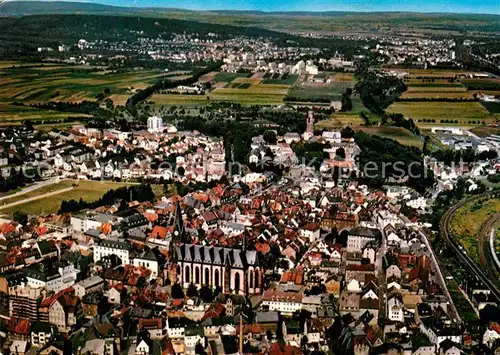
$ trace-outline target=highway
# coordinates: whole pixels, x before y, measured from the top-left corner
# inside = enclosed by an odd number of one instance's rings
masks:
[[[463,264],[470,271],[489,289],[494,297],[496,302],[500,304],[500,292],[494,284],[490,280],[486,274],[477,266],[463,250],[450,231],[450,225],[456,211],[463,206],[473,201],[487,197],[500,197],[500,192],[496,191],[493,191],[474,196],[461,201],[449,209],[443,216],[440,223],[440,232],[442,237],[447,239]]]

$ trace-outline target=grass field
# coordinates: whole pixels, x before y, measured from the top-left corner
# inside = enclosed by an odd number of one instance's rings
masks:
[[[478,245],[477,238],[483,223],[489,219],[492,215],[500,211],[500,199],[490,199],[483,203],[474,202],[464,206],[457,211],[451,223],[451,230],[453,234],[464,248],[469,256],[477,263],[479,263]]]
[[[357,127],[356,130],[360,130],[366,133],[379,136],[385,138],[392,139],[397,141],[403,145],[412,146],[422,149],[423,143],[419,137],[413,134],[407,130],[403,128],[399,127]]]
[[[157,105],[193,105],[208,104],[213,101],[224,101],[237,102],[246,105],[278,105],[283,104],[283,99],[291,86],[286,85],[268,84],[263,84],[263,79],[237,76],[232,78],[231,81],[221,87],[217,87],[204,95],[189,95],[167,94],[155,94],[149,99]],[[229,73],[218,73],[220,74],[227,74]],[[228,79],[227,75],[223,77]]]
[[[420,126],[426,126],[426,123],[419,123],[418,120],[431,119],[436,121],[433,125],[439,125],[441,120],[457,120],[459,125],[471,125],[467,122],[472,120],[481,124],[482,122],[489,123],[494,123],[495,119],[479,102],[394,102],[387,110],[387,112],[394,113],[403,113],[407,118],[411,118]]]
[[[291,88],[288,95],[291,97],[295,97],[299,98],[303,100],[314,99],[327,99],[333,101],[340,101],[342,95],[346,90],[348,88],[353,88],[355,83],[356,82],[350,81],[337,81],[329,84],[313,83],[302,83],[298,84]]]
[[[72,199],[78,200],[81,198],[85,201],[91,202],[99,199],[107,191],[124,186],[129,186],[129,183],[122,183],[95,181],[78,181],[76,188],[69,192],[53,195],[5,209],[0,209],[0,213],[12,213],[18,210],[29,214],[42,215],[56,213],[59,209],[62,201]],[[72,186],[74,181],[64,181],[57,184],[34,191],[18,197],[14,197],[12,202],[17,201],[45,193],[63,189]],[[7,203],[5,200],[0,202],[4,204]]]
[[[482,102],[482,104],[490,113],[495,114],[500,114],[500,103],[496,102]]]
[[[220,72],[215,75],[212,80],[216,83],[221,82],[230,82],[237,78],[248,78],[250,75],[250,73],[234,73]]]
[[[470,90],[492,90],[497,92],[497,94],[500,94],[500,79],[466,79],[461,81],[463,85],[469,89]]]
[[[89,115],[77,113],[71,113],[49,110],[45,110],[34,108],[27,106],[17,106],[4,102],[0,102],[0,125],[5,124],[20,124],[24,120],[28,119],[40,122],[53,122],[70,117],[84,117]]]
[[[315,127],[319,128],[334,129],[340,129],[347,126],[353,127],[357,127],[364,123],[363,121],[357,112],[338,112],[331,116],[331,120],[326,120],[320,121],[315,124]]]
[[[269,78],[265,79],[263,83],[265,84],[269,84],[288,85],[292,85],[297,81],[298,77],[298,75],[292,74],[290,75],[288,75],[285,79],[282,75],[278,78]]]

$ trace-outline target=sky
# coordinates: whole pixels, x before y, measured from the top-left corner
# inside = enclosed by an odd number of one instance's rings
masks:
[[[359,11],[363,12],[372,11],[400,11],[423,12],[444,12],[467,13],[481,13],[500,14],[500,0],[79,0],[86,2],[93,2],[119,6],[158,7],[171,7],[198,10],[248,10],[271,11]]]

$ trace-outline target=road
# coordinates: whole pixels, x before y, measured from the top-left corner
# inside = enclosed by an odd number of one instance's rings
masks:
[[[450,225],[456,211],[460,208],[469,203],[479,199],[490,197],[500,196],[498,191],[491,191],[486,193],[474,196],[463,200],[450,208],[443,216],[440,223],[440,228],[441,236],[448,241],[461,261],[463,265],[481,281],[491,292],[495,299],[496,303],[500,303],[500,292],[495,285],[487,276],[470,258],[460,247],[459,243],[455,239],[450,230]]]
[[[436,270],[436,280],[443,292],[449,304],[449,307],[452,318],[456,319],[461,324],[462,320],[458,311],[448,290],[447,285],[436,257],[434,251],[431,246],[429,242],[426,234],[420,229],[415,230],[419,233],[421,239],[424,243],[429,254],[429,256]],[[408,224],[412,222],[405,216],[401,214],[401,218]]]
[[[76,187],[69,187],[63,189],[47,193],[29,198],[21,200],[8,204],[1,206],[0,205],[0,210],[7,209],[11,207],[14,207],[18,205],[25,204],[25,203],[37,200],[54,195],[55,195],[71,191]]]
[[[426,235],[419,229],[419,234],[425,245],[430,254],[430,257],[432,261],[433,265],[435,265],[437,274],[437,278],[440,284],[440,286],[444,293],[447,299],[451,309],[452,316],[460,322],[463,322],[450,294],[445,280],[438,262],[435,256],[435,254],[430,244]]]
[[[386,314],[386,302],[387,292],[386,288],[387,288],[386,276],[385,271],[383,265],[383,258],[387,252],[387,241],[386,236],[384,231],[382,231],[382,235],[381,246],[377,254],[376,261],[377,275],[379,282],[379,295],[384,295],[381,297],[379,297],[379,317],[384,318]]]

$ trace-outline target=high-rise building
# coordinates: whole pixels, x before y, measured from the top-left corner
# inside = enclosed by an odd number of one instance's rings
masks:
[[[157,133],[159,132],[163,132],[164,127],[162,118],[161,118],[157,116],[153,116],[148,118],[147,123],[148,127],[148,131]]]

